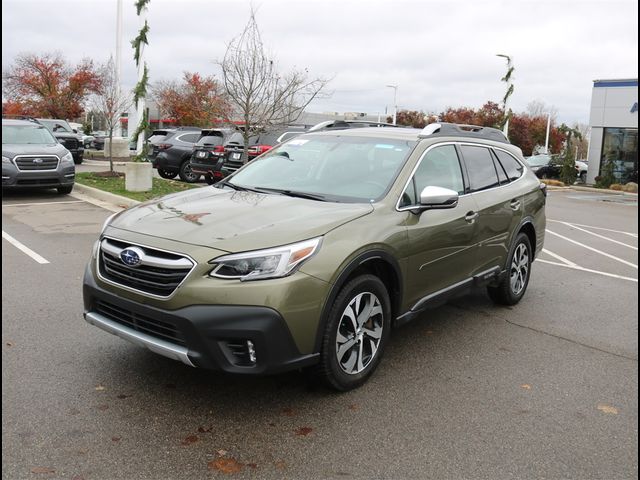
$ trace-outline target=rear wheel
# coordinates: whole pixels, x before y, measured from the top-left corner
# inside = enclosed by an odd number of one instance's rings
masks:
[[[166,179],[171,179],[175,178],[178,174],[177,172],[171,172],[161,169],[157,169],[159,176]]]
[[[60,194],[69,194],[71,193],[73,189],[73,185],[69,185],[71,186],[67,186],[57,187],[57,192]]]
[[[587,172],[583,172],[581,173],[580,174],[580,179],[583,184],[586,184],[587,182]]]
[[[181,180],[188,183],[194,183],[199,180],[201,175],[193,172],[189,160],[186,160],[181,164],[180,169],[178,174]]]
[[[505,305],[514,305],[518,303],[524,295],[529,282],[531,270],[531,264],[533,257],[533,251],[528,236],[521,232],[517,236],[509,258],[507,273],[501,281],[499,285],[488,287],[488,293],[490,297],[494,302]]]
[[[376,369],[381,359],[390,331],[391,310],[389,296],[384,284],[378,277],[371,275],[362,275],[352,280],[344,286],[335,300],[329,314],[322,342],[321,359],[317,371],[325,383],[336,390],[345,391],[358,387],[366,381]]]

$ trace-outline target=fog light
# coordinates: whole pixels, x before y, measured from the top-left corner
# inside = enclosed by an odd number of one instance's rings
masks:
[[[249,361],[254,364],[256,363],[256,354],[253,342],[251,340],[247,340],[246,342],[248,354],[249,356]]]

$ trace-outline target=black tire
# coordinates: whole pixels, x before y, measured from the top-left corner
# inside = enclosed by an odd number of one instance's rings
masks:
[[[354,278],[342,288],[331,307],[323,335],[320,362],[316,369],[317,375],[330,387],[339,391],[347,391],[355,388],[365,383],[375,370],[380,362],[390,333],[391,323],[391,310],[389,296],[385,286],[377,276],[367,274]],[[360,312],[355,312],[356,316],[373,303],[380,312],[371,316],[361,324],[359,333],[355,330],[352,336],[348,333],[348,329],[351,325],[348,316],[344,314],[359,295],[364,300],[365,304],[361,306]],[[343,350],[343,359],[349,355],[344,364],[338,358],[338,331],[347,340],[340,346],[351,345]],[[377,348],[373,350],[374,337],[366,336],[366,331],[376,333],[380,327]],[[360,371],[348,373],[345,368],[359,367],[360,365],[364,368]],[[348,366],[354,353],[357,357],[351,367]],[[376,304],[372,299],[378,300]]]
[[[157,171],[160,177],[167,179],[171,179],[175,178],[178,174],[178,172],[172,172],[161,169],[157,169]]]
[[[587,183],[587,172],[583,172],[581,173],[580,173],[579,177],[582,183],[585,184]]]
[[[74,164],[77,165],[82,164],[83,160],[83,157],[81,156],[77,157],[74,157]]]
[[[212,185],[217,182],[216,181],[213,177],[213,176],[210,175],[205,175],[204,177],[205,181],[208,185]]]
[[[178,174],[181,180],[187,183],[196,183],[200,179],[201,175],[193,173],[191,169],[190,161],[188,160],[183,161],[180,167]]]
[[[531,264],[533,256],[533,251],[528,236],[521,231],[517,236],[511,250],[507,263],[506,274],[497,286],[490,286],[487,288],[490,298],[496,303],[509,306],[517,304],[525,294],[529,281],[531,273]],[[521,254],[523,248],[526,253],[526,273],[522,274],[522,269],[515,264],[517,263],[521,265],[525,262],[521,261]],[[514,274],[517,277],[515,282],[511,280]]]
[[[73,185],[69,185],[71,186],[65,186],[57,187],[57,190],[58,194],[69,194],[71,193],[73,189]]]

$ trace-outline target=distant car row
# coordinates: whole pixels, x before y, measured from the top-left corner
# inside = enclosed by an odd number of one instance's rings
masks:
[[[207,183],[212,184],[232,173],[243,165],[244,143],[243,132],[235,128],[196,129],[189,127],[182,127],[175,129],[155,129],[149,139],[151,149],[150,156],[153,166],[161,177],[171,179],[177,176],[183,181],[190,183],[198,182],[203,176]],[[309,128],[299,125],[294,125],[284,128],[274,129],[250,136],[247,152],[247,161],[250,161],[279,144],[303,133],[326,130],[335,130],[365,127],[398,127],[387,123],[360,121],[344,121],[340,120],[321,123]]]
[[[538,178],[545,179],[558,179],[561,175],[563,163],[561,158],[557,155],[541,154],[536,155],[525,158],[532,170]],[[575,160],[576,177],[583,183],[586,183],[588,165],[586,161],[582,160]]]

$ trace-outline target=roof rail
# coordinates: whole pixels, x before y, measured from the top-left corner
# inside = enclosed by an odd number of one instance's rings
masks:
[[[495,128],[472,125],[445,123],[433,123],[428,125],[422,130],[418,136],[420,138],[428,138],[434,136],[465,136],[475,138],[482,138],[504,143],[511,143],[503,132]]]
[[[3,119],[8,119],[21,120],[30,121],[36,123],[40,123],[36,118],[29,116],[24,115],[6,114],[3,113],[2,116]]]

